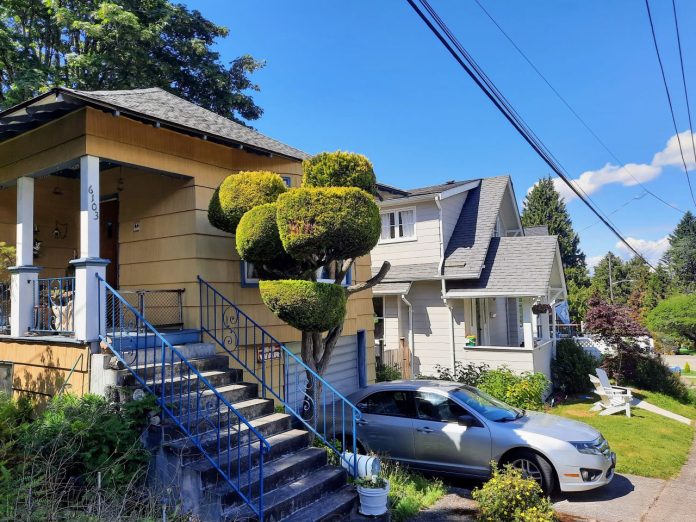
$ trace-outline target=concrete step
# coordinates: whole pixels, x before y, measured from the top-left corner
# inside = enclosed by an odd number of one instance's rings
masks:
[[[293,482],[317,469],[321,468],[327,464],[326,452],[323,448],[308,447],[297,452],[269,462],[264,462],[264,491],[268,492],[285,484]],[[210,495],[219,499],[222,506],[227,507],[239,506],[242,502],[237,492],[232,489],[227,483],[221,479],[217,484],[209,486],[206,491],[206,496]],[[258,468],[252,468],[251,473],[243,473],[240,487],[243,493],[251,498],[257,498],[259,494],[259,488],[260,482]]]
[[[234,372],[236,378],[241,381],[242,371],[228,368],[229,361],[228,357],[223,355],[217,355],[210,357],[194,358],[187,360],[191,366],[201,372],[211,370],[228,370]],[[161,379],[162,371],[161,361],[155,362],[148,360],[146,366],[143,358],[139,356],[133,367],[138,376],[146,380],[152,380],[154,375],[157,379]],[[138,384],[134,374],[128,369],[123,368],[117,371],[117,384],[120,386],[137,386]],[[165,364],[165,378],[175,375],[186,374],[190,371],[187,365],[179,361],[173,364],[169,363]]]
[[[358,495],[356,488],[353,484],[347,484],[339,489],[326,495],[321,497],[315,502],[283,519],[283,522],[338,522],[342,520],[347,520],[358,500]]]
[[[224,470],[230,470],[230,476],[236,476],[237,472],[247,471],[259,465],[259,443],[249,446],[244,446],[221,451],[219,455],[212,455],[213,459]],[[264,465],[273,460],[305,448],[309,445],[309,435],[307,431],[293,429],[266,438],[271,447],[269,453],[264,456]],[[200,456],[194,460],[185,464],[191,470],[200,473],[204,485],[216,484],[219,478],[218,470],[204,457]]]
[[[132,347],[119,350],[117,344],[112,343],[117,341],[111,341],[114,348],[120,353],[122,358],[131,366],[137,362],[144,367],[146,360],[148,364],[157,363],[162,363],[162,353],[161,346],[157,346],[143,347],[136,349]],[[194,343],[180,344],[174,345],[174,348],[185,358],[189,360],[194,359],[200,359],[218,356],[215,345],[208,343],[192,342]],[[175,356],[172,362],[172,353],[170,349],[166,347],[165,351],[166,359],[165,364],[180,363],[179,357]],[[122,364],[119,365],[123,368]]]
[[[178,401],[180,395],[195,394],[200,390],[221,389],[227,385],[234,384],[233,380],[235,376],[233,373],[226,370],[208,370],[197,373],[193,372],[179,373],[175,373],[166,378],[164,384],[157,378],[146,382],[147,386],[158,392],[164,391],[168,403],[172,403]],[[200,380],[201,376],[205,380]]]
[[[218,431],[208,428],[203,432],[190,431],[197,438],[197,442],[208,452],[217,451],[218,445],[224,448],[228,447],[235,448],[239,443],[243,445],[249,441],[250,433],[249,427],[235,415],[231,413],[228,428],[226,415],[220,419],[222,430],[218,436]],[[272,414],[249,421],[249,424],[265,438],[291,429],[292,416],[281,413],[272,413]],[[196,457],[200,455],[198,447],[189,437],[185,436],[165,443],[165,445],[180,453],[183,458],[190,457]],[[213,413],[213,424],[218,425],[218,414]],[[252,444],[259,439],[253,434],[251,438]]]
[[[160,338],[151,332],[117,332],[116,335],[110,336],[110,342],[117,350],[122,351],[147,348],[154,348],[161,345],[162,342]],[[184,330],[162,331],[159,333],[166,341],[173,345],[180,345],[200,343],[201,339],[201,335],[199,330],[191,329]]]
[[[175,392],[174,397],[168,394],[165,398],[166,402],[178,418],[184,418],[189,416],[187,413],[191,411],[190,416],[195,417],[197,410],[199,413],[206,412],[216,412],[220,409],[226,407],[224,403],[219,400],[214,390],[206,389],[202,385],[200,395],[197,395],[195,386],[192,386],[190,395],[185,392],[189,391],[185,389],[183,394],[177,396],[179,389],[175,388]],[[254,383],[237,382],[223,385],[216,388],[218,394],[222,396],[228,403],[233,404],[257,398],[258,385]]]
[[[339,489],[346,484],[346,470],[332,466],[325,466],[295,481],[282,486],[264,494],[264,521],[269,522],[275,522],[283,520],[291,515],[315,502],[321,497]],[[242,506],[229,508],[223,511],[223,520],[232,522],[254,521],[259,520],[247,504]]]
[[[253,398],[232,404],[236,411],[243,417],[249,421],[270,414],[274,412],[274,402],[270,399],[265,399]],[[206,420],[202,419],[201,410],[199,410],[198,419],[196,419],[196,409],[191,409],[190,411],[186,411],[177,419],[181,422],[188,428],[202,430],[208,423]],[[174,422],[168,416],[164,418],[163,423],[168,427],[175,427]],[[222,406],[219,411],[222,418],[226,420],[228,408],[226,406]],[[236,420],[237,416],[231,413],[229,420]],[[197,421],[199,424],[198,428],[194,428]]]

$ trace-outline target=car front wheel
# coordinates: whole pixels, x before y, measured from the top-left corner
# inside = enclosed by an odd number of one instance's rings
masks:
[[[552,465],[543,457],[531,451],[519,451],[507,457],[501,464],[509,464],[513,467],[520,470],[524,478],[529,478],[536,481],[541,487],[545,494],[549,495],[553,492],[556,486],[556,477]]]

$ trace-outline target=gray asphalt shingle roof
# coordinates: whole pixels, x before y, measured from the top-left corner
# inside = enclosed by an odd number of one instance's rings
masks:
[[[408,294],[411,286],[411,282],[393,282],[391,283],[380,283],[374,286],[372,289],[374,295],[401,295]]]
[[[476,180],[468,180],[464,181],[449,181],[445,183],[418,188],[410,189],[403,189],[380,183],[376,184],[381,197],[385,200],[410,197],[423,195],[440,193],[470,183]]]
[[[482,179],[478,187],[471,190],[468,195],[445,251],[444,272],[445,277],[477,278],[481,272],[484,260],[487,254],[504,194],[509,182],[509,175]]]
[[[438,262],[434,263],[426,263],[402,265],[392,265],[383,282],[406,282],[416,280],[425,280],[438,278]],[[372,267],[372,276],[376,275],[380,267]]]
[[[479,295],[513,295],[540,296],[546,294],[556,253],[557,243],[557,236],[541,236],[503,237],[492,238],[485,260],[485,266],[479,279],[447,281],[447,290],[461,290],[475,292]]]
[[[309,158],[308,154],[273,139],[245,126],[185,100],[159,88],[105,91],[84,91],[62,88],[66,92],[100,103],[104,103],[124,111],[131,111],[161,121],[192,129],[212,136],[216,136],[252,146],[274,153],[302,160]]]

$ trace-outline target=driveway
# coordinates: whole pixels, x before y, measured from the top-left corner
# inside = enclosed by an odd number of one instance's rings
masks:
[[[687,361],[692,369],[696,370],[696,355],[664,355],[663,357],[668,366],[678,366],[683,369]]]

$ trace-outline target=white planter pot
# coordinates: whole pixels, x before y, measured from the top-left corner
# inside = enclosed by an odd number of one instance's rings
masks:
[[[387,481],[385,488],[382,489],[366,488],[359,486],[357,488],[360,500],[360,512],[362,515],[373,516],[385,514],[387,510],[387,504],[389,489],[389,482]]]

